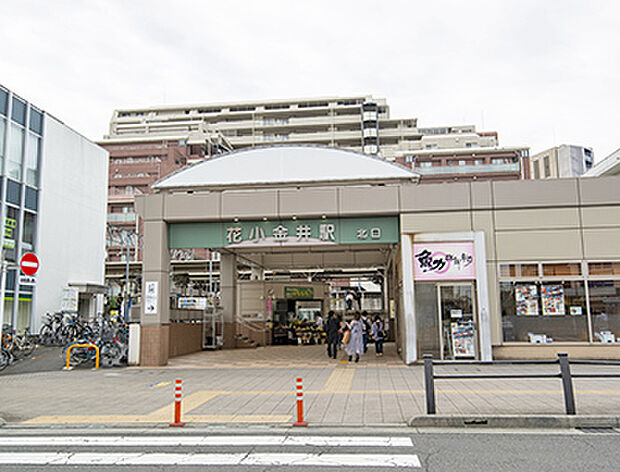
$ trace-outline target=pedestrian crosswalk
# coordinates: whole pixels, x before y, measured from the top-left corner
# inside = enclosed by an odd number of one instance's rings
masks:
[[[99,466],[175,466],[181,469],[185,466],[225,466],[227,471],[232,466],[250,466],[277,467],[281,466],[346,468],[363,467],[395,470],[422,467],[417,454],[412,454],[413,444],[409,437],[377,436],[334,436],[285,434],[277,435],[124,435],[4,435],[0,436],[0,466],[88,466],[94,470]]]

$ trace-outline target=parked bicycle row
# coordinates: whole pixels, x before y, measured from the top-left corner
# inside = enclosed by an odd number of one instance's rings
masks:
[[[0,370],[2,370],[16,361],[32,354],[36,346],[36,337],[30,334],[28,328],[21,334],[17,334],[15,329],[10,325],[3,325],[2,330],[0,352]]]
[[[100,349],[100,366],[105,367],[126,365],[128,349],[128,330],[127,326],[120,317],[108,314],[87,322],[74,313],[57,312],[59,313],[47,314],[39,334],[39,344],[44,345],[64,346],[61,352],[62,359],[66,359],[66,352],[69,347],[76,344],[94,344]],[[73,348],[70,353],[71,365],[77,365],[95,359],[95,353],[93,349]]]

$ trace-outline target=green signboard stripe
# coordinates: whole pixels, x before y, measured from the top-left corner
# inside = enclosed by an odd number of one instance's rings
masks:
[[[391,217],[287,220],[199,223],[174,223],[169,225],[169,248],[215,248],[243,246],[274,246],[294,244],[298,245],[347,244],[398,243],[400,236],[398,217]]]

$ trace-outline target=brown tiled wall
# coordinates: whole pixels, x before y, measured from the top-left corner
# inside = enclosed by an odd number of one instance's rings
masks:
[[[557,353],[567,353],[570,359],[620,359],[620,346],[612,344],[584,345],[532,345],[524,343],[522,346],[493,346],[493,359],[557,359]]]
[[[170,333],[169,356],[170,358],[196,352],[201,351],[202,347],[202,323],[172,323],[170,326]]]
[[[140,366],[162,366],[167,364],[169,355],[169,325],[159,325],[155,326],[141,326],[140,361]]]

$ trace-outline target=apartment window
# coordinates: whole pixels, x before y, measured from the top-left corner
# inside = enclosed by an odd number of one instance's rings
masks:
[[[8,165],[7,172],[8,176],[17,180],[21,180],[22,175],[22,161],[24,146],[24,129],[16,124],[11,123],[11,133],[7,157],[8,157]]]
[[[2,163],[2,159],[4,156],[5,141],[6,127],[6,121],[4,118],[0,117],[0,170],[1,168]]]
[[[40,154],[41,138],[31,133],[27,134],[28,143],[25,164],[25,182],[30,185],[36,186],[38,182],[38,166]]]
[[[540,160],[539,162],[538,160],[533,162],[534,172],[534,178],[536,179],[540,179]]]
[[[504,163],[504,159],[502,158],[494,158],[491,160],[492,164],[502,164]]]
[[[421,161],[423,162],[419,162],[419,167],[426,167],[424,168],[432,167],[432,161]]]
[[[274,110],[285,109],[289,109],[290,106],[287,104],[274,104],[270,105],[265,105],[265,110]]]
[[[8,101],[8,92],[3,89],[0,88],[0,114],[4,115],[5,116],[7,115]]]
[[[484,164],[484,160],[480,159],[475,159],[474,162],[475,165],[480,165]]]
[[[546,177],[544,178],[551,176],[550,165],[550,161],[549,156],[544,156],[543,160],[544,168],[544,173],[543,177]]]
[[[459,160],[458,163],[459,166],[465,166],[466,164],[466,160]]]
[[[25,208],[33,211],[37,211],[37,206],[38,192],[36,189],[26,186],[25,193]]]
[[[474,143],[465,143],[465,147],[468,148],[469,148],[473,147]]]
[[[13,106],[11,116],[12,120],[20,124],[20,125],[25,126],[26,118],[26,103],[16,97],[13,97],[12,106]]]
[[[30,117],[30,122],[29,126],[30,130],[40,135],[42,134],[43,116],[40,112],[36,110],[31,108]]]

